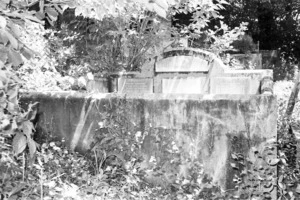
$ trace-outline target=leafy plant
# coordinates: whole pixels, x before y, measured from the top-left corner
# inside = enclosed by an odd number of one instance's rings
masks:
[[[188,39],[191,47],[205,49],[213,52],[218,55],[228,50],[233,50],[232,42],[236,40],[243,35],[247,29],[247,23],[242,23],[237,27],[233,28],[229,28],[229,26],[222,21],[222,16],[219,12],[225,8],[223,7],[229,3],[226,1],[221,0],[219,1],[207,1],[203,2],[191,1],[183,2],[172,7],[171,12],[171,16],[173,16],[179,35]],[[181,14],[187,17],[191,14],[191,18],[189,23],[178,26],[176,20],[176,14]]]
[[[71,10],[67,12],[63,15],[61,29],[48,33],[49,44],[52,49],[50,56],[59,61],[57,68],[63,75],[76,75],[77,71],[97,73],[103,75],[113,72],[128,71],[138,71],[143,64],[161,52],[165,44],[161,41],[167,41],[171,40],[171,27],[165,25],[162,20],[158,18],[156,14],[148,11],[143,7],[135,5],[119,12],[117,16],[109,16],[105,17],[100,21],[93,19],[87,19],[80,16],[75,18],[75,13]],[[81,72],[77,74],[83,75]]]
[[[18,95],[19,79],[10,72],[5,70],[0,70],[1,100],[1,128],[0,130],[1,136],[5,138],[4,141],[8,138],[13,136],[13,149],[16,156],[25,151],[28,144],[30,155],[32,158],[36,150],[36,145],[32,138],[33,134],[34,127],[31,121],[35,118],[36,111],[34,108],[36,104],[30,104],[27,112],[21,112],[18,102]]]
[[[246,34],[241,36],[238,39],[238,40],[233,41],[232,46],[236,49],[240,51],[245,54],[250,53],[256,50],[256,46],[253,41],[252,37]]]
[[[39,152],[37,152],[35,158],[36,162],[32,163],[24,169],[25,173],[23,175],[21,170],[15,170],[19,168],[18,163],[15,163],[15,168],[6,170],[6,178],[1,180],[1,186],[0,194],[3,194],[4,199],[25,199],[23,198],[32,199],[64,199],[74,197],[79,198],[77,193],[78,185],[84,185],[89,180],[87,179],[89,172],[88,168],[89,166],[89,161],[85,159],[81,156],[75,153],[73,153],[67,150],[62,143],[57,143],[51,142],[42,144]],[[74,193],[71,193],[67,190],[73,190]]]
[[[235,198],[250,199],[271,199],[276,196],[277,176],[277,171],[276,166],[281,160],[277,158],[276,145],[275,143],[268,144],[263,146],[263,149],[260,151],[255,148],[251,148],[251,153],[249,158],[245,158],[242,154],[237,153],[233,153],[231,156],[234,161],[231,165],[234,169],[241,170],[239,174],[235,174],[234,181],[236,184],[237,191],[234,196]]]
[[[19,79],[12,73],[6,70],[0,70],[0,143],[0,150],[1,165],[0,176],[3,184],[12,177],[9,175],[21,172],[23,181],[25,176],[25,167],[28,166],[28,163],[33,161],[38,145],[33,139],[34,127],[32,121],[35,117],[36,113],[35,104],[30,104],[28,107],[28,111],[22,111],[18,103],[18,97]],[[13,184],[9,186],[10,190],[6,195],[11,196],[17,191],[19,190],[19,185]],[[21,158],[22,167],[21,168],[14,158]]]

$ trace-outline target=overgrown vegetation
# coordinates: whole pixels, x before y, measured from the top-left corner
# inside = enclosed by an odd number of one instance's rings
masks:
[[[121,71],[139,71],[141,67],[146,62],[158,55],[161,51],[164,45],[163,41],[171,42],[171,27],[166,26],[158,19],[156,14],[148,11],[143,8],[137,6],[133,6],[124,11],[119,13],[116,17],[105,17],[101,22],[94,19],[88,19],[81,17],[75,17],[75,12],[71,10],[67,12],[68,14],[62,16],[61,25],[57,30],[50,31],[48,40],[51,47],[50,56],[59,61],[56,67],[59,72],[65,75],[79,76],[73,72],[79,71],[84,67],[90,72],[104,76],[112,72],[117,73]]]
[[[34,128],[32,121],[35,117],[35,104],[30,104],[27,111],[20,109],[18,99],[18,90],[21,85],[25,85],[24,89],[70,89],[72,84],[70,78],[81,78],[89,72],[105,74],[111,72],[123,70],[134,71],[149,59],[165,48],[160,42],[168,37],[168,45],[175,43],[177,38],[169,38],[173,30],[169,27],[165,27],[162,20],[153,13],[133,6],[134,10],[115,9],[115,5],[128,5],[122,1],[99,12],[92,9],[94,4],[85,5],[88,9],[81,8],[74,11],[83,15],[68,25],[64,21],[58,30],[45,32],[43,27],[36,24],[46,22],[53,26],[58,16],[63,14],[63,4],[59,1],[39,1],[39,10],[29,12],[27,1],[5,0],[0,2],[0,174],[0,199],[139,199],[269,199],[276,188],[280,199],[298,199],[300,191],[298,159],[296,153],[297,145],[295,134],[289,129],[290,121],[285,119],[284,114],[287,101],[286,96],[279,100],[278,141],[275,145],[279,148],[278,156],[274,151],[273,143],[265,145],[262,152],[252,148],[252,161],[237,152],[232,152],[232,167],[237,170],[235,178],[236,186],[235,191],[224,191],[218,186],[211,183],[210,177],[205,177],[201,163],[196,160],[189,160],[186,164],[189,176],[170,174],[171,184],[154,185],[148,174],[155,178],[165,176],[165,171],[161,169],[160,163],[153,157],[151,165],[142,168],[143,158],[139,152],[148,131],[156,131],[158,140],[163,133],[158,130],[153,130],[149,125],[149,130],[140,130],[124,116],[125,108],[122,101],[108,109],[99,125],[98,135],[87,157],[68,150],[61,141],[57,142],[52,141],[38,144],[33,140]],[[219,11],[227,1],[207,1],[199,7],[194,1],[176,6],[178,12],[194,11],[194,22],[177,34],[186,34],[195,42],[199,38],[202,46],[217,53],[232,48],[230,44],[246,30],[246,24],[241,24],[240,28],[230,30],[226,24],[221,23],[214,29],[207,29],[207,24],[212,18],[220,19]],[[250,38],[245,36],[238,45],[245,52],[250,51],[254,48]],[[170,154],[174,155],[173,165],[178,165],[181,161],[176,150],[170,148]],[[91,3],[109,5],[108,1],[90,1]],[[274,171],[276,165],[279,169],[278,174]],[[74,1],[78,7],[82,1]],[[95,16],[91,21],[84,18]],[[41,82],[36,81],[43,77]],[[248,46],[244,46],[245,40]]]

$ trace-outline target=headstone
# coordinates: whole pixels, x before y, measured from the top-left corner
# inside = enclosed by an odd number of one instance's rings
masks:
[[[118,82],[118,92],[121,93],[126,93],[130,94],[135,93],[153,93],[153,79],[151,78],[120,78]]]
[[[257,79],[252,79],[249,77],[213,77],[212,79],[211,77],[210,88],[210,94],[257,94],[259,93],[259,89],[260,81]]]
[[[162,93],[184,94],[202,94],[206,92],[205,89],[205,85],[207,78],[205,77],[191,77],[181,78],[175,77],[173,78],[168,78],[162,79]]]
[[[157,73],[164,72],[208,72],[210,66],[208,60],[206,60],[200,57],[190,56],[174,56],[172,57],[168,57],[161,60],[156,63],[155,70]]]

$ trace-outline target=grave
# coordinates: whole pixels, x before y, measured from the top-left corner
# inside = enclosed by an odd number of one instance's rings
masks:
[[[266,77],[273,77],[272,70],[233,70],[224,65],[222,61],[214,54],[203,50],[188,48],[177,48],[165,52],[153,62],[147,63],[146,70],[144,66],[141,73],[126,73],[118,77],[117,82],[118,87],[117,88],[118,93],[124,94],[135,93],[133,94],[153,93],[176,94],[258,94],[262,91],[261,87],[262,85],[270,87],[264,90],[272,91],[272,84],[262,84]]]
[[[22,95],[21,100],[24,107],[31,102],[39,102],[37,115],[39,116],[36,129],[47,136],[51,133],[53,137],[64,138],[68,146],[72,149],[83,153],[87,152],[94,141],[94,137],[99,135],[99,122],[103,121],[103,113],[108,113],[120,116],[120,108],[125,119],[130,121],[125,123],[128,130],[123,133],[131,135],[139,132],[145,136],[136,153],[144,159],[140,166],[147,170],[147,181],[152,184],[159,184],[166,186],[173,184],[175,179],[169,179],[169,177],[185,178],[181,170],[185,167],[191,170],[193,165],[188,165],[190,161],[203,164],[203,180],[209,177],[212,183],[218,185],[225,190],[230,190],[234,188],[234,175],[237,171],[231,167],[232,155],[236,151],[242,155],[248,156],[253,148],[258,149],[262,147],[264,143],[276,138],[277,130],[277,106],[276,98],[272,93],[272,70],[250,70],[236,71],[230,70],[214,55],[204,51],[192,49],[174,49],[165,53],[154,62],[148,65],[147,74],[141,73],[136,73],[117,75],[113,78],[110,84],[117,93],[107,94],[96,93],[88,95],[80,93],[65,92],[57,93],[31,93]],[[163,173],[159,175],[152,173],[152,156],[157,160],[157,169],[162,169]],[[174,162],[174,158],[180,158],[180,163]]]

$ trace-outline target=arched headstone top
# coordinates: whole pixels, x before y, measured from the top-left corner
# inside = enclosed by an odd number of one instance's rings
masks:
[[[162,56],[164,58],[172,57],[177,56],[190,56],[199,57],[203,59],[209,61],[207,62],[212,62],[212,61],[214,58],[214,56],[209,52],[196,49],[188,48],[176,48],[178,49],[174,49],[164,52]]]
[[[208,73],[208,71],[212,70],[212,67],[216,67],[222,70],[227,69],[220,59],[214,54],[210,52],[198,49],[190,48],[177,48],[165,52],[158,58],[155,64],[155,72],[159,73],[162,72],[199,72]]]

